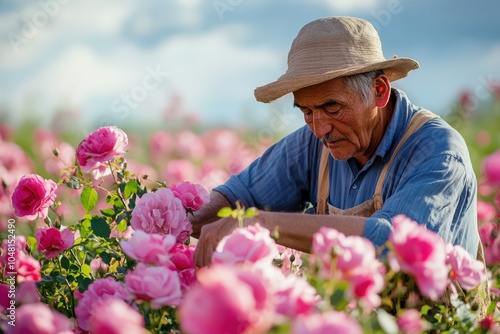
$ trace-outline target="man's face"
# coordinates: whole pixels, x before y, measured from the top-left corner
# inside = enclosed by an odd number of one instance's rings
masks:
[[[373,154],[381,139],[379,131],[375,132],[374,130],[383,127],[380,114],[376,108],[373,93],[366,103],[360,95],[345,86],[342,78],[337,78],[314,86],[307,87],[294,92],[294,105],[303,112],[305,121],[314,133],[329,149],[333,157],[338,160],[346,160],[354,157],[363,166]]]

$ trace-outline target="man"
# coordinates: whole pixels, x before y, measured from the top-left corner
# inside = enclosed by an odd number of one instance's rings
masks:
[[[262,210],[256,218],[245,222],[249,224],[258,221],[262,226],[279,232],[278,244],[306,252],[310,250],[313,234],[324,226],[334,228],[347,235],[365,236],[379,248],[386,242],[391,231],[391,219],[398,214],[403,214],[436,232],[448,242],[462,246],[475,257],[479,242],[476,211],[476,182],[466,145],[461,136],[439,117],[412,104],[403,91],[391,88],[391,82],[404,77],[419,66],[417,62],[408,58],[384,59],[378,34],[370,23],[361,19],[349,17],[328,17],[311,22],[302,28],[293,42],[289,53],[287,72],[276,81],[255,90],[256,100],[263,102],[270,102],[289,93],[293,93],[295,106],[303,113],[306,125],[276,143],[239,175],[233,175],[225,184],[215,188],[211,195],[211,202],[200,210],[192,220],[195,236],[200,236],[195,256],[197,266],[207,265],[220,239],[237,227],[237,222],[232,218],[219,219],[216,214],[221,207],[234,206],[237,200],[247,207],[256,207]],[[319,215],[302,214],[306,203],[311,203]]]

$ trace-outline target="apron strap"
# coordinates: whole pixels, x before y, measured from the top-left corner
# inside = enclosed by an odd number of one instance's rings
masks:
[[[378,180],[375,190],[374,200],[375,212],[381,209],[383,204],[382,197],[382,189],[389,167],[402,146],[406,140],[424,124],[431,119],[438,118],[439,116],[427,110],[421,110],[414,114],[406,131],[403,137],[398,144],[389,161],[383,168]],[[318,174],[318,193],[317,214],[328,214],[328,208],[327,203],[329,196],[330,184],[329,184],[328,161],[330,154],[329,149],[323,146]]]
[[[404,135],[396,147],[390,159],[384,166],[382,170],[375,188],[374,200],[375,212],[381,209],[383,204],[382,195],[382,190],[387,173],[393,161],[397,155],[399,151],[408,138],[418,130],[422,126],[428,121],[439,117],[439,116],[427,110],[422,110],[415,113],[412,118],[408,127]]]

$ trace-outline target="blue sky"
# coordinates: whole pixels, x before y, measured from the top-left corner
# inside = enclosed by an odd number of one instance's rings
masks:
[[[395,55],[417,59],[422,67],[393,85],[406,91],[412,101],[442,115],[447,113],[461,90],[480,91],[491,80],[500,81],[500,2],[495,0],[484,1],[446,0],[441,1],[421,0],[308,0],[231,0],[109,1],[47,0],[33,1],[1,0],[0,8],[0,122],[16,123],[25,113],[39,119],[41,125],[49,125],[56,110],[76,110],[75,120],[88,127],[109,123],[117,124],[142,122],[158,124],[167,121],[162,117],[174,97],[181,98],[183,114],[196,113],[204,125],[268,125],[273,115],[280,115],[282,123],[288,127],[294,127],[301,123],[300,115],[292,109],[290,96],[269,104],[257,103],[253,96],[253,88],[272,82],[285,71],[288,49],[297,32],[304,24],[323,16],[346,15],[362,17],[373,23],[380,33],[386,58]]]

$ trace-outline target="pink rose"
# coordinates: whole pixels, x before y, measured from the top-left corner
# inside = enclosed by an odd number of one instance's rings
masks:
[[[16,295],[16,301],[21,304],[38,303],[42,300],[39,293],[37,289],[36,283],[33,281],[25,281],[23,282],[18,284]]]
[[[23,252],[19,252],[16,263],[17,269],[17,282],[20,283],[26,281],[33,281],[37,282],[41,281],[41,272],[40,274],[41,267],[40,262],[35,259],[29,255]]]
[[[492,185],[496,186],[500,185],[500,149],[485,158],[482,163],[482,171],[486,178]]]
[[[11,299],[9,298],[10,286],[9,284],[0,283],[0,314],[2,314],[6,308],[7,309],[10,305]]]
[[[467,290],[472,290],[481,282],[487,280],[485,268],[483,262],[475,259],[464,249],[460,246],[456,245],[455,246],[447,245],[447,251],[446,264],[450,266],[451,268],[449,275],[450,280],[455,280],[459,283],[461,287]]]
[[[184,180],[194,180],[198,177],[198,173],[196,169],[191,161],[186,159],[180,159],[176,160],[169,160],[166,166],[162,169],[161,174],[161,178],[169,183],[173,183],[178,182]]]
[[[170,259],[173,265],[171,269],[176,270],[179,276],[182,290],[185,291],[196,282],[196,268],[194,260],[194,253],[196,246],[192,245],[187,246],[183,244],[176,243],[169,251]]]
[[[0,255],[0,267],[6,265],[10,262],[14,262],[16,260],[12,258],[10,259],[8,258],[12,256],[8,254],[14,252],[15,258],[18,258],[20,253],[26,253],[26,237],[19,235],[14,238],[14,240],[9,238],[10,239],[3,239],[0,248],[1,257]]]
[[[81,168],[84,173],[91,173],[96,180],[110,173],[108,162],[126,152],[126,148],[128,144],[128,139],[126,134],[120,129],[114,126],[110,126],[106,127],[101,127],[86,137],[78,146],[76,152],[78,162]]]
[[[125,282],[128,289],[137,300],[149,301],[152,309],[158,309],[165,305],[174,306],[179,304],[182,296],[180,281],[177,272],[163,266],[157,267],[149,267],[142,263],[138,263],[135,269],[127,273],[125,277]]]
[[[308,314],[312,312],[320,300],[316,290],[303,278],[293,275],[282,277],[284,278],[275,284],[280,288],[274,293],[274,301],[276,305],[276,312],[281,315],[288,316],[286,317],[294,318],[302,314]]]
[[[320,272],[323,277],[328,278],[335,272],[338,279],[349,283],[349,287],[347,291],[349,298],[354,298],[368,308],[376,308],[380,303],[380,298],[379,294],[383,289],[385,285],[385,266],[377,260],[375,248],[368,239],[357,236],[346,236],[336,230],[327,228],[321,228],[313,237],[313,253],[321,262]],[[331,268],[331,262],[336,263],[336,268]],[[334,254],[336,261],[333,261],[332,254]]]
[[[38,243],[38,252],[45,252],[45,257],[49,259],[56,257],[59,253],[69,248],[73,245],[74,241],[74,236],[72,232],[68,227],[61,232],[58,228],[50,227],[52,228],[39,228],[36,232],[35,236]]]
[[[182,331],[192,334],[221,333],[265,333],[271,326],[274,314],[271,300],[272,295],[258,273],[245,267],[240,267],[214,264],[210,267],[201,268],[198,272],[198,282],[187,291],[178,313]]]
[[[480,200],[477,200],[477,208],[478,220],[483,222],[487,222],[495,218],[496,214],[496,210],[494,206],[490,203],[485,202]]]
[[[51,180],[46,180],[35,174],[29,174],[23,176],[19,181],[12,196],[12,203],[15,215],[21,217],[25,217],[29,220],[34,220],[39,216],[43,219],[47,218],[49,208],[55,201],[57,185]]]
[[[176,244],[176,239],[173,235],[157,234],[149,234],[141,230],[135,231],[130,239],[126,241],[124,240],[120,241],[120,245],[125,254],[137,261],[158,266],[171,263],[169,252],[172,247]]]
[[[363,332],[361,326],[353,318],[342,312],[332,311],[328,311],[324,313],[317,313],[300,316],[293,322],[291,334],[324,334],[328,333],[343,334],[362,334]]]
[[[415,222],[403,215],[398,215],[393,218],[393,232],[389,237],[389,241],[393,244],[394,253],[390,255],[390,263],[394,271],[401,270],[413,276],[422,295],[434,300],[440,297],[444,292],[446,288],[448,280],[448,270],[445,262],[446,258],[446,244],[438,235]]]
[[[79,298],[78,304],[75,308],[75,314],[77,318],[79,326],[86,331],[90,331],[90,327],[89,318],[90,320],[92,310],[105,300],[112,299],[120,299],[126,301],[130,299],[130,295],[125,287],[123,283],[116,281],[110,277],[98,279],[91,283],[83,294],[75,293],[75,297]]]
[[[320,266],[320,270],[319,274],[322,278],[329,279],[332,271],[331,264],[332,249],[336,249],[342,242],[346,238],[344,234],[332,228],[321,227],[318,232],[313,235],[312,248],[312,254],[315,254],[311,261],[319,262]]]
[[[184,181],[180,181],[180,182],[170,185],[169,188],[173,192],[176,197],[180,199],[184,207],[193,211],[199,210],[202,206],[210,201],[210,197],[207,190],[199,184],[194,184],[190,182]]]
[[[73,334],[73,324],[67,317],[51,309],[47,305],[40,303],[24,304],[16,309],[16,317],[15,326],[5,326],[5,334]]]
[[[99,257],[91,260],[89,265],[91,269],[92,273],[102,275],[100,276],[104,276],[108,271],[109,265],[107,264]]]
[[[15,185],[23,175],[31,173],[33,163],[21,147],[14,143],[0,140],[0,174],[2,179],[8,187]]]
[[[192,232],[192,226],[187,216],[184,207],[179,199],[175,197],[171,190],[167,188],[162,188],[153,193],[146,193],[138,200],[132,213],[131,222],[131,226],[135,231],[142,230],[148,233],[154,233],[171,234],[175,236],[178,243],[183,243],[188,240]]]
[[[409,334],[419,334],[423,332],[428,329],[427,324],[422,320],[421,315],[419,311],[415,309],[408,309],[401,314],[397,320],[397,324],[402,333]]]
[[[144,328],[144,319],[139,313],[122,300],[118,299],[109,299],[103,301],[93,309],[91,311],[91,316],[89,319],[90,333],[95,334],[121,334],[125,333],[130,334],[142,334],[151,333]]]
[[[221,240],[212,256],[212,263],[221,263],[232,264],[248,262],[255,263],[272,263],[274,258],[279,258],[279,251],[275,241],[270,237],[270,233],[268,229],[261,227],[259,223],[250,226],[236,229],[230,234],[226,236]]]

